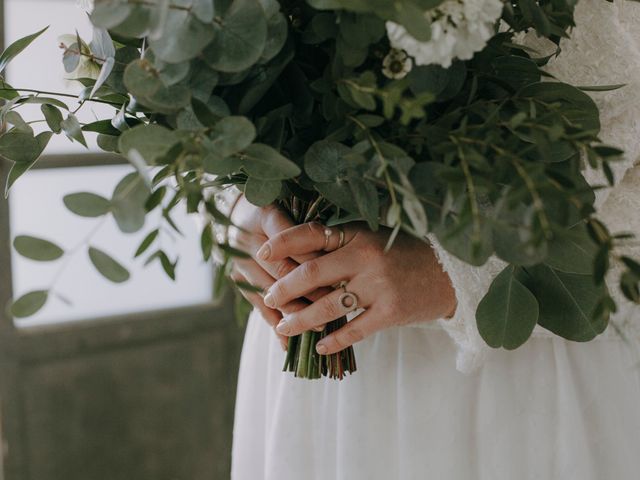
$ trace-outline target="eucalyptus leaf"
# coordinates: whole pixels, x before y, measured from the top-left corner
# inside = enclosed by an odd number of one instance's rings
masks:
[[[153,50],[157,57],[169,63],[178,63],[193,59],[200,54],[206,45],[210,43],[214,35],[214,30],[211,26],[204,23],[189,11],[175,10],[169,10],[164,28],[164,33],[157,38],[151,38],[148,43]],[[208,5],[212,5],[210,1]]]
[[[92,218],[102,216],[110,212],[111,204],[109,200],[99,195],[88,192],[81,192],[77,193],[69,194],[63,197],[63,201],[67,209],[73,213],[79,216]]]
[[[539,309],[538,302],[535,297],[517,278],[515,274],[515,267],[509,266],[495,277],[488,291],[479,304],[476,313],[478,331],[487,344],[494,348],[502,347],[509,350],[513,350],[527,341],[538,321]]]
[[[537,298],[540,308],[540,314],[538,322],[541,326],[560,336],[569,340],[584,342],[591,340],[604,331],[608,324],[608,318],[593,318],[594,311],[599,301],[607,292],[605,285],[596,286],[591,275],[569,274],[542,265],[525,269],[528,274],[527,285]]]
[[[87,147],[87,144],[79,122],[76,116],[70,113],[65,120],[60,123],[61,127],[66,136],[73,141],[76,141],[80,143],[85,147]]]
[[[29,163],[35,161],[40,155],[42,150],[40,144],[35,136],[31,133],[16,131],[12,130],[0,136],[0,155],[8,159],[17,163]]]
[[[23,295],[13,302],[10,308],[10,312],[14,318],[24,318],[32,316],[39,312],[46,304],[49,296],[49,292],[45,290],[36,290]]]
[[[45,117],[46,122],[49,127],[53,132],[58,134],[62,132],[62,128],[61,124],[63,120],[63,116],[61,112],[57,107],[48,104],[44,104],[40,107],[42,112]]]
[[[253,204],[259,206],[265,206],[274,202],[278,197],[282,188],[282,182],[279,180],[263,180],[251,177],[250,177],[245,184],[244,193],[247,200]]]
[[[136,171],[124,177],[118,184],[114,190],[111,201],[112,209],[112,213],[120,230],[124,233],[133,233],[138,231],[144,226],[146,214],[145,204],[150,194],[150,192],[144,181]]]
[[[130,277],[130,274],[127,269],[109,255],[103,251],[94,247],[89,247],[88,254],[92,264],[101,275],[113,283],[122,283],[128,281]]]
[[[270,146],[256,143],[251,145],[240,154],[238,156],[247,172],[251,176],[264,180],[281,180],[294,177],[302,173],[299,167]]]
[[[2,73],[10,62],[25,49],[36,39],[46,31],[50,27],[46,27],[41,30],[33,34],[20,38],[7,47],[0,56],[0,73]]]
[[[310,147],[305,155],[304,165],[306,174],[313,180],[321,183],[332,182],[344,177],[348,166],[344,157],[352,151],[349,147],[337,142],[321,141],[315,143]]]
[[[218,121],[213,128],[210,135],[212,139],[209,149],[214,151],[218,155],[222,157],[227,157],[236,153],[250,146],[256,136],[256,131],[253,123],[245,117],[239,116],[229,116]]]
[[[48,262],[57,260],[64,255],[64,250],[50,241],[40,238],[25,235],[21,235],[14,238],[13,245],[15,250],[24,257],[33,260],[43,262]]]
[[[119,150],[125,155],[128,155],[131,150],[136,150],[149,165],[154,165],[158,160],[168,153],[172,146],[178,142],[175,132],[159,125],[152,125],[142,125],[129,129],[121,134],[118,141]]]
[[[215,34],[214,40],[205,51],[205,58],[212,67],[222,72],[240,72],[247,69],[258,61],[264,52],[267,38],[267,21],[263,9],[257,0],[234,0],[229,7],[220,18],[214,22]]]

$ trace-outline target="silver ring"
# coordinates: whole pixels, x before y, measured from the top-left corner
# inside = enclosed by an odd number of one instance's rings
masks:
[[[347,282],[345,281],[340,282],[340,286],[343,290],[343,292],[340,296],[338,300],[340,304],[345,310],[349,311],[353,311],[358,309],[358,302],[359,300],[356,294],[351,292],[347,291],[346,286]]]
[[[326,227],[325,228],[323,232],[325,237],[324,248],[324,250],[328,250],[329,242],[329,240],[333,232],[330,228]]]

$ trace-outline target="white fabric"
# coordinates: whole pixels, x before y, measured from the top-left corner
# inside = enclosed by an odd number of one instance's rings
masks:
[[[231,480],[637,480],[640,476],[640,367],[626,343],[615,339],[583,344],[567,342],[559,338],[535,337],[517,351],[491,350],[483,367],[468,376],[455,370],[455,347],[443,330],[395,327],[376,334],[355,345],[359,371],[341,382],[324,379],[313,381],[300,380],[281,372],[284,354],[271,329],[256,312],[249,321],[244,344],[237,395]]]
[[[561,43],[562,52],[546,69],[558,79],[585,86],[627,84],[624,88],[610,92],[591,93],[601,111],[602,128],[601,137],[604,142],[624,148],[626,153],[623,160],[612,164],[616,177],[622,184],[598,191],[596,203],[601,218],[613,232],[632,231],[640,234],[640,166],[634,167],[640,156],[640,7],[638,3],[618,0],[612,3],[600,0],[581,0],[576,9],[576,26],[570,39]],[[435,240],[431,239],[443,267],[452,279],[458,301],[458,309],[452,319],[439,321],[458,345],[457,368],[463,372],[470,372],[482,364],[484,357],[489,349],[478,333],[475,320],[475,310],[494,277],[506,265],[500,259],[492,258],[483,267],[472,267],[447,253]],[[625,335],[640,341],[640,308],[629,305],[617,291],[617,270],[612,270],[607,281],[622,308],[612,319],[612,323],[624,330]],[[588,170],[586,178],[593,185],[607,185],[602,173]],[[596,341],[619,334],[619,329],[609,328]],[[537,325],[533,335],[553,335]],[[535,47],[539,46],[536,39],[529,35],[524,40]],[[640,247],[626,249],[628,253],[640,257]],[[433,328],[429,323],[414,325],[425,328]]]
[[[255,311],[250,320],[244,343],[238,386],[232,464],[232,480],[433,480],[602,480],[637,480],[640,476],[640,366],[636,336],[631,335],[628,343],[612,333],[588,343],[569,342],[538,329],[525,345],[513,352],[486,348],[475,328],[475,308],[501,264],[496,259],[480,269],[466,266],[436,246],[441,260],[453,280],[459,303],[455,318],[387,329],[355,345],[359,371],[342,382],[327,380],[303,381],[281,372],[284,354],[271,330]],[[580,0],[574,41],[563,43],[564,54],[548,68],[558,77],[581,85],[631,83],[624,91],[593,94],[603,111],[603,140],[625,147],[630,155],[616,167],[617,178],[626,178],[611,194],[604,192],[597,197],[604,218],[613,231],[640,229],[640,168],[631,169],[640,152],[640,56],[640,5],[631,3]],[[626,304],[616,319],[616,325],[640,324],[640,311]],[[600,183],[594,174],[588,180]]]

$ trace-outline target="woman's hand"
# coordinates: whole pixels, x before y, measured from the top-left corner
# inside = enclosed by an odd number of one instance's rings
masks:
[[[393,326],[447,317],[453,314],[456,304],[455,293],[448,276],[441,268],[430,244],[400,232],[389,252],[383,252],[391,230],[384,228],[372,233],[364,224],[354,223],[344,226],[345,240],[344,246],[320,257],[306,261],[272,285],[263,301],[269,308],[278,308],[321,287],[331,286],[347,280],[345,290],[357,295],[357,306],[367,309],[343,327],[320,341],[316,347],[319,354],[329,354],[337,352],[380,330]],[[316,222],[290,228],[275,235],[262,246],[257,255],[262,261],[277,262],[289,256],[305,255],[323,249],[327,242],[324,227]],[[352,305],[343,306],[340,300],[343,289],[332,291],[305,308],[286,315],[278,325],[276,331],[281,334],[291,336],[322,326],[330,321],[341,317],[353,309]],[[335,249],[338,242],[338,228],[333,228],[329,240]]]
[[[295,269],[301,262],[317,257],[320,253],[303,254],[290,258],[286,255],[279,259],[267,261],[255,258],[256,252],[263,243],[275,235],[292,227],[294,224],[285,212],[274,206],[270,206],[262,208],[252,205],[242,196],[234,209],[231,219],[235,226],[230,229],[230,241],[231,245],[250,254],[253,258],[234,258],[231,278],[235,281],[241,281],[266,290],[278,279]],[[299,299],[293,299],[277,309],[273,309],[266,306],[261,295],[255,292],[241,290],[242,294],[254,307],[258,309],[267,322],[274,328],[282,318],[282,313],[290,313],[306,307],[309,303]],[[311,299],[318,298],[326,294],[328,290],[321,290],[310,294]],[[287,337],[278,334],[283,348],[287,346]]]

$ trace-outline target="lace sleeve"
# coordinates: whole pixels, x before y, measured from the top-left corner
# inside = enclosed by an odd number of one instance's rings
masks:
[[[593,97],[601,111],[602,128],[601,139],[605,142],[625,149],[624,159],[612,165],[617,181],[621,180],[625,174],[636,162],[640,154],[640,28],[640,5],[633,2],[616,0],[612,3],[601,0],[581,0],[576,9],[576,26],[571,38],[561,44],[562,52],[547,68],[558,80],[577,85],[602,85],[627,84],[623,88],[609,92],[594,92]],[[480,301],[487,291],[493,279],[506,264],[493,256],[483,267],[473,267],[461,261],[443,249],[435,238],[430,239],[441,264],[450,277],[456,292],[458,306],[454,317],[448,320],[442,319],[437,321],[456,343],[458,350],[456,368],[463,373],[469,373],[480,367],[489,348],[481,338],[476,327],[475,312]],[[623,205],[618,205],[618,196],[627,200],[632,197],[640,203],[639,194],[619,196],[617,186],[615,194],[609,203],[607,199],[613,188],[603,189],[597,193],[596,205],[599,210],[607,201],[606,208],[602,212],[605,220]],[[585,175],[591,185],[606,185],[604,177],[598,172],[589,169]],[[412,325],[427,328],[432,327],[432,321]]]
[[[561,54],[548,65],[547,70],[559,80],[581,86],[625,85],[615,91],[590,93],[601,112],[601,138],[603,142],[623,148],[626,154],[621,161],[612,163],[616,181],[621,181],[627,170],[634,165],[640,154],[640,28],[640,4],[632,1],[618,0],[611,2],[596,0],[580,0],[576,8],[576,26],[570,39],[561,43]],[[606,185],[604,174],[588,168],[584,174],[591,185]],[[601,208],[613,189],[604,188],[596,193],[596,208]]]

